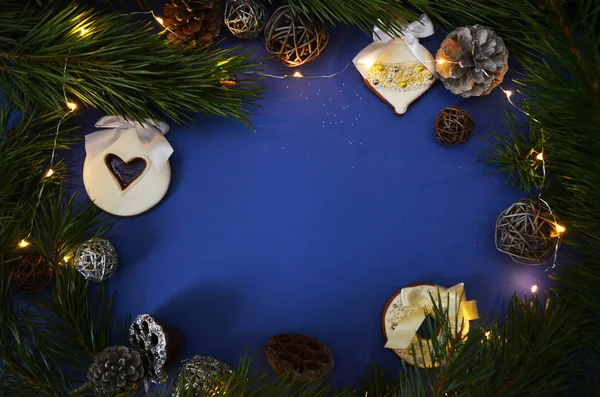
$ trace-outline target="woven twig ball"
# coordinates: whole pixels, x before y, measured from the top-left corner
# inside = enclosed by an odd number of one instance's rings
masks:
[[[225,363],[213,357],[209,356],[195,355],[180,368],[176,384],[171,397],[180,397],[210,395],[212,394],[210,388],[222,388],[233,373],[233,369]],[[218,395],[221,393],[214,393]]]
[[[93,238],[82,244],[78,249],[75,256],[76,260],[75,265],[77,270],[88,280],[95,282],[100,282],[114,275],[119,261],[118,260],[117,252],[109,241],[101,238]]]
[[[506,253],[516,262],[529,265],[538,265],[550,259],[554,254],[560,239],[559,223],[556,217],[542,200],[524,199],[512,205],[501,213],[497,219],[495,236],[496,248],[500,251]]]
[[[268,13],[267,9],[260,1],[252,0],[227,0],[225,8],[225,24],[234,35],[240,38],[245,39],[254,38],[258,36],[264,27],[268,17]]]
[[[270,18],[265,28],[266,50],[276,55],[287,67],[297,67],[313,60],[322,52],[328,43],[329,37],[324,25],[318,21],[313,21],[308,15],[299,13],[293,13],[292,9],[288,6],[284,6],[277,9]]]
[[[53,268],[42,256],[32,254],[24,257],[14,266],[11,276],[11,280],[20,291],[25,292],[32,292],[39,291],[45,288],[52,279],[53,275]]]
[[[440,143],[452,145],[464,143],[468,141],[470,134],[475,127],[475,124],[470,114],[463,109],[452,107],[446,107],[439,112],[436,118],[435,126],[436,134],[436,138]]]

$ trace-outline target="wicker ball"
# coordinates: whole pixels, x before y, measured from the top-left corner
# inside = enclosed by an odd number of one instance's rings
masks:
[[[475,124],[470,114],[463,109],[452,107],[446,107],[439,112],[436,118],[435,126],[436,132],[436,137],[439,143],[451,145],[460,144],[467,142],[471,131],[475,128]]]
[[[539,200],[524,199],[512,205],[501,213],[497,219],[495,237],[496,248],[500,251],[506,253],[516,262],[529,265],[539,265],[553,256],[560,240],[560,233],[558,220],[545,203]]]
[[[196,355],[185,363],[180,369],[178,375],[177,382],[171,397],[196,396],[211,395],[209,388],[221,388],[225,385],[224,383],[233,373],[233,369],[225,363],[213,357],[209,356]]]
[[[12,281],[19,290],[23,292],[35,292],[44,289],[52,279],[53,275],[53,267],[41,256],[32,254],[24,257],[14,266],[11,278]]]
[[[240,38],[245,39],[254,38],[258,36],[263,29],[268,18],[268,13],[267,9],[260,1],[252,0],[227,0],[225,8],[225,24],[234,35]]]
[[[270,18],[265,28],[266,50],[276,55],[287,67],[296,67],[309,62],[316,58],[324,49],[328,43],[329,37],[324,25],[318,21],[313,21],[308,15],[299,13],[294,14],[289,6],[284,6],[277,9]]]
[[[75,263],[76,269],[88,280],[95,282],[100,282],[114,275],[119,261],[116,251],[109,241],[101,238],[93,238],[84,243],[77,249]]]

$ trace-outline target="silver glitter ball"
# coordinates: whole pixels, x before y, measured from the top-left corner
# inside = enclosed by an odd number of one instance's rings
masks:
[[[393,78],[389,77],[391,78],[388,78],[388,82],[391,82],[389,83],[393,82]]]
[[[100,282],[114,275],[119,262],[117,253],[113,246],[108,240],[100,238],[93,238],[84,243],[77,249],[75,257],[75,267],[86,279],[95,282]]]
[[[379,80],[378,79],[374,79],[373,81],[373,85],[378,85],[379,84]]]
[[[224,383],[234,370],[228,365],[213,357],[209,356],[196,355],[186,362],[179,371],[177,382],[171,397],[190,396],[202,396],[207,395],[207,388],[212,387],[217,387],[221,386],[220,381],[221,379]]]
[[[131,344],[139,351],[146,371],[145,378],[149,381],[155,383],[163,383],[166,379],[168,374],[164,368],[167,358],[167,339],[163,327],[151,316],[147,314],[143,314],[136,317],[129,330]]]
[[[394,66],[393,71],[396,73],[398,73],[400,69],[398,66]]]

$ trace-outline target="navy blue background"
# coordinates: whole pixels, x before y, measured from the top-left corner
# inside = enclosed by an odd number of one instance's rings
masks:
[[[490,175],[491,168],[476,158],[488,145],[479,138],[495,128],[503,129],[501,115],[508,103],[499,88],[484,98],[463,99],[448,92],[439,81],[401,117],[367,88],[352,65],[343,73],[331,79],[266,79],[266,98],[250,117],[255,131],[237,121],[199,116],[191,126],[173,125],[167,137],[176,151],[171,159],[173,174],[169,194],[158,207],[138,217],[119,220],[109,236],[120,254],[121,266],[109,284],[116,293],[116,315],[149,313],[180,329],[187,337],[180,360],[196,354],[210,354],[234,365],[243,353],[255,353],[258,368],[267,368],[261,346],[275,333],[298,332],[315,336],[331,347],[337,365],[328,378],[335,385],[356,383],[370,362],[397,369],[400,360],[385,348],[381,327],[382,308],[393,293],[410,283],[425,282],[449,286],[465,281],[467,298],[477,300],[481,314],[502,313],[512,293],[523,294],[545,273],[543,268],[516,264],[494,248],[494,224],[499,213],[523,195],[504,183],[503,175]],[[325,52],[313,62],[297,69],[307,76],[337,73],[372,39],[354,28],[330,28],[331,40]],[[436,142],[433,123],[437,113],[445,106],[460,106],[473,114],[477,127],[469,143],[454,148]],[[226,34],[228,43],[257,49],[257,59],[266,55],[262,39],[243,41]],[[295,72],[274,59],[262,62],[266,72],[280,75]],[[92,111],[85,113],[85,134],[94,131],[93,123],[102,115]],[[443,34],[421,41],[435,55]],[[81,168],[85,154],[80,144],[76,158]],[[502,87],[512,88],[510,71]],[[541,288],[547,286],[548,278],[542,278]]]

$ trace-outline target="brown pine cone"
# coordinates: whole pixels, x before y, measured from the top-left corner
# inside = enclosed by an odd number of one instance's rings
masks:
[[[169,0],[163,8],[164,22],[164,26],[172,32],[168,32],[168,37],[176,42],[184,44],[194,44],[200,47],[211,43],[219,35],[223,22],[221,8],[218,0]]]

